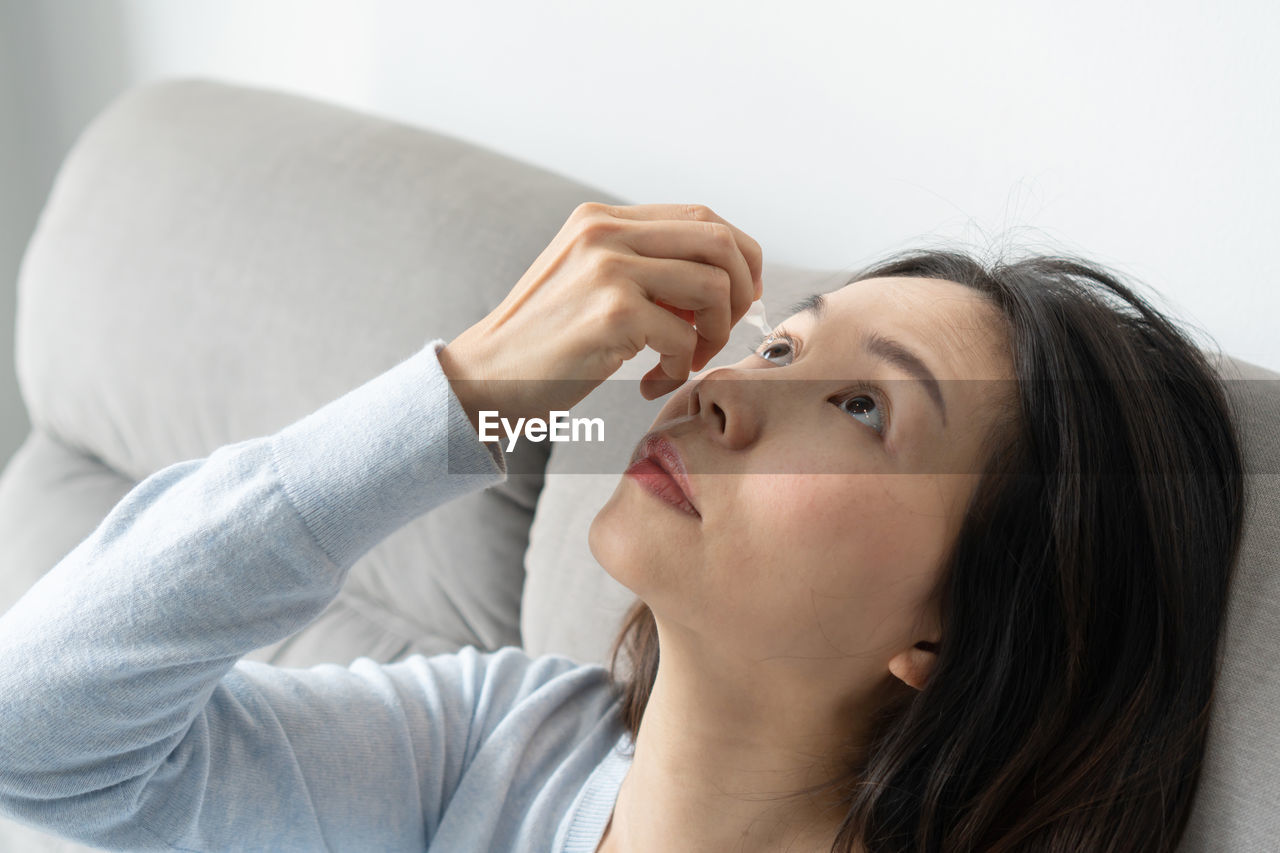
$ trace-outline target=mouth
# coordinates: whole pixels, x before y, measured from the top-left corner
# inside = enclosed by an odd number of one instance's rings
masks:
[[[675,445],[661,434],[656,432],[647,434],[638,445],[624,474],[636,480],[666,502],[700,519],[701,515],[693,502],[694,494],[690,484],[684,463]]]

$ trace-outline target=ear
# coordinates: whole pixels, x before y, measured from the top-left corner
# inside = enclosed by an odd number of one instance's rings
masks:
[[[928,641],[922,641],[898,653],[888,662],[888,669],[896,677],[909,686],[918,691],[924,689],[937,661],[937,643]]]

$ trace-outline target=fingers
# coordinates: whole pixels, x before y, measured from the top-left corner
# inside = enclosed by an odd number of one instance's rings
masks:
[[[731,277],[722,266],[692,261],[637,256],[628,263],[628,277],[662,306],[668,306],[668,311],[684,321],[696,323],[696,345],[692,353],[692,369],[700,370],[728,341],[733,322],[730,306]]]
[[[639,286],[652,310],[639,314],[654,325],[631,331],[632,342],[644,337],[646,344],[663,354],[659,365],[641,380],[646,398],[659,381],[669,391],[685,382],[691,369],[702,369],[728,341],[731,328],[762,293],[762,250],[756,241],[703,205],[658,204],[615,206],[585,202],[569,217],[575,231],[599,247],[610,246],[631,252],[625,275]],[[689,325],[691,311],[696,330]]]
[[[636,315],[634,320],[638,328],[643,329],[644,344],[660,354],[660,362],[642,378],[641,389],[646,399],[652,399],[677,387],[687,380],[696,347],[699,342],[698,334],[690,324],[666,309],[654,304],[647,304]]]
[[[692,204],[651,204],[616,206],[588,203],[580,206],[574,213],[603,214],[616,218],[636,221],[673,220],[714,223],[726,226],[730,229],[739,250],[747,265],[752,286],[750,293],[742,308],[744,314],[747,305],[762,295],[762,250],[758,242],[704,205]],[[735,320],[741,316],[735,311]]]
[[[733,227],[713,221],[624,219],[602,214],[593,219],[588,227],[601,229],[601,237],[647,259],[681,259],[724,270],[727,287],[720,287],[720,278],[707,269],[690,279],[688,273],[677,276],[676,272],[652,275],[644,282],[648,293],[676,307],[694,309],[701,342],[693,365],[699,370],[727,343],[732,326],[744,315],[759,292],[752,269]],[[691,292],[684,291],[688,280],[695,289]],[[758,244],[746,237],[757,252]]]

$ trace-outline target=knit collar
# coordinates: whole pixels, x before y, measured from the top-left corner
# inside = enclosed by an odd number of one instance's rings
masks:
[[[622,781],[630,767],[634,750],[629,733],[624,732],[590,776],[571,806],[557,833],[557,843],[552,847],[557,853],[595,853],[614,809]]]

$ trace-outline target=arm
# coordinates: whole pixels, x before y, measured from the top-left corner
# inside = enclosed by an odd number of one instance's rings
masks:
[[[437,339],[399,365],[275,434],[222,447],[205,459],[182,462],[159,471],[135,487],[88,536],[0,619],[0,813],[85,842],[134,850],[248,846],[324,848],[343,835],[398,847],[422,841],[461,759],[442,750],[449,737],[465,739],[470,712],[461,696],[435,691],[433,679],[468,682],[467,657],[443,656],[390,667],[371,665],[287,670],[236,661],[245,653],[291,635],[317,617],[336,595],[355,560],[402,525],[448,500],[499,482],[506,476],[501,450],[480,444],[436,358],[444,342]]]

